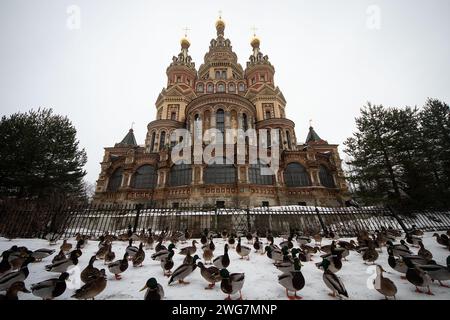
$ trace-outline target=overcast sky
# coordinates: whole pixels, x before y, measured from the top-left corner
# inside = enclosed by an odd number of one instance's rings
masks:
[[[261,40],[261,49],[275,67],[275,81],[287,100],[287,117],[295,121],[298,142],[306,138],[310,118],[319,135],[331,143],[341,144],[354,131],[354,118],[366,101],[390,106],[423,105],[428,96],[450,102],[450,0],[413,1],[409,0],[285,1],[196,1],[42,0],[0,0],[0,109],[2,115],[42,107],[52,107],[56,113],[67,115],[77,128],[80,144],[88,151],[87,180],[94,183],[98,177],[104,148],[120,141],[133,123],[138,143],[144,144],[147,123],[155,119],[155,100],[166,82],[166,68],[180,49],[179,41],[186,25],[190,30],[188,36],[191,42],[190,53],[198,68],[212,38],[216,36],[214,24],[220,9],[227,25],[225,33],[244,68],[251,51],[249,43],[254,25]],[[77,12],[70,5],[76,5],[80,10],[80,25],[77,29]]]

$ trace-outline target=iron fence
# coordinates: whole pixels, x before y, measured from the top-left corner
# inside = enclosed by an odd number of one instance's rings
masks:
[[[331,232],[343,237],[355,236],[362,230],[372,231],[390,228],[407,231],[415,227],[425,231],[446,230],[450,228],[450,210],[416,210],[405,212],[400,212],[387,207],[332,207],[289,206],[248,208],[206,208],[202,207],[172,208],[146,207],[142,205],[119,205],[115,204],[105,205],[76,205],[70,204],[55,206],[38,205],[33,203],[17,204],[1,203],[0,208],[0,236],[10,238],[52,237],[57,238],[71,237],[79,233],[97,237],[107,232],[113,235],[125,233],[130,228],[137,232],[150,229],[156,233],[163,230],[180,231],[187,229],[197,238],[205,228],[220,233],[223,229],[240,234],[256,231],[263,236],[269,228],[276,235],[296,230],[304,234],[326,233]]]

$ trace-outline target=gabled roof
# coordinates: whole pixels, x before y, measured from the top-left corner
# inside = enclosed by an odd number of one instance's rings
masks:
[[[133,132],[133,129],[130,129],[128,133],[126,135],[122,140],[121,142],[116,144],[116,147],[133,147],[138,146]]]
[[[308,135],[307,136],[305,143],[307,144],[310,143],[315,143],[319,142],[326,143],[326,141],[325,141],[319,137],[319,136],[315,131],[312,126],[310,126]]]

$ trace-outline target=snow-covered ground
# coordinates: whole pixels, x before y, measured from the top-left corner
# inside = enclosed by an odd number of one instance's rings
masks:
[[[155,277],[164,288],[166,299],[182,299],[191,300],[214,299],[224,299],[225,295],[220,288],[219,282],[213,290],[205,290],[206,282],[201,276],[198,267],[186,280],[191,284],[185,285],[176,283],[168,286],[168,278],[163,276],[159,261],[153,261],[150,257],[154,250],[146,250],[146,257],[143,266],[135,268],[130,264],[129,269],[122,274],[122,280],[115,280],[113,275],[109,273],[102,260],[98,260],[93,264],[98,268],[105,268],[108,277],[107,288],[95,299],[143,299],[144,293],[139,291],[150,277]],[[234,249],[229,249],[231,262],[228,268],[230,272],[245,272],[245,282],[242,292],[244,299],[268,300],[275,299],[286,299],[285,290],[282,286],[278,284],[277,277],[280,273],[273,265],[271,260],[265,255],[261,255],[252,251],[249,261],[241,260]],[[362,258],[357,252],[351,251],[347,261],[343,261],[343,267],[337,274],[343,280],[349,295],[349,299],[366,299],[370,300],[383,299],[382,295],[375,290],[368,288],[368,284],[374,279],[375,267],[364,264]],[[441,287],[437,282],[431,285],[432,296],[415,292],[415,287],[406,280],[401,279],[399,274],[388,265],[386,247],[377,261],[387,272],[383,275],[392,280],[398,288],[397,299],[435,299],[450,300],[450,288]],[[297,293],[305,299],[336,299],[328,296],[329,290],[322,281],[322,272],[314,265],[322,259],[316,254],[311,262],[303,262],[302,272],[306,281],[305,287]],[[42,248],[54,248],[58,252],[61,241],[56,245],[50,247],[47,241],[39,239],[15,239],[11,241],[0,237],[0,252],[10,248],[13,244],[26,246],[31,250]],[[28,288],[34,283],[59,275],[45,271],[44,266],[51,262],[52,257],[48,257],[41,262],[30,264],[30,274],[25,283]],[[434,259],[438,264],[445,265],[447,257],[450,253],[447,249],[437,244],[431,233],[426,233],[423,238],[424,246],[433,253]],[[86,267],[90,258],[98,249],[98,241],[89,241],[83,252],[78,265],[81,271]],[[127,243],[115,241],[113,245],[113,250],[119,258],[123,257]],[[70,283],[65,293],[56,299],[69,299],[74,292],[77,285],[76,281]],[[179,249],[191,243],[183,244],[178,243],[174,258],[175,266],[172,271],[181,264],[184,257],[178,254]],[[215,256],[223,254],[224,241],[220,239],[214,239],[216,245]],[[19,299],[40,299],[31,294],[19,293]],[[322,245],[329,244],[331,240],[324,240]],[[199,247],[197,254],[202,258],[202,252]],[[247,240],[243,238],[241,244],[246,245]],[[71,243],[76,244],[75,239],[68,239]],[[276,245],[283,240],[275,239]],[[410,248],[416,253],[418,248]]]

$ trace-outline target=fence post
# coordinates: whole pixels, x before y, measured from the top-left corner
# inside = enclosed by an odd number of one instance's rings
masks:
[[[250,211],[247,205],[246,212],[247,224],[247,228],[248,232],[251,232],[251,226],[250,215]]]
[[[328,235],[328,230],[324,223],[317,207],[315,207],[315,211],[320,223],[322,228],[325,235]]]
[[[387,208],[391,214],[398,222],[406,234],[409,230],[406,226],[401,218],[397,215],[395,211],[391,206],[387,205]]]
[[[135,206],[135,210],[137,210],[134,222],[133,233],[137,233],[136,232],[138,225],[139,220],[140,212],[142,208],[142,204],[136,204]]]

